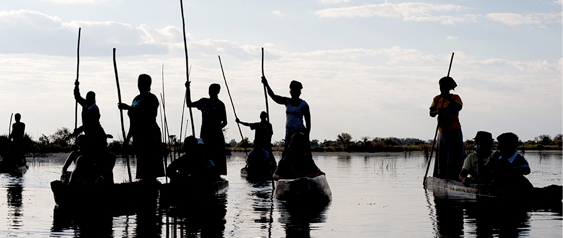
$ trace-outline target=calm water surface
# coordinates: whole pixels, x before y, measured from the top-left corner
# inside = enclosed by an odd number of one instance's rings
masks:
[[[127,214],[108,216],[98,216],[91,213],[70,216],[56,209],[49,182],[58,178],[66,155],[58,154],[40,158],[28,158],[29,170],[22,176],[0,174],[0,237],[391,237],[505,237],[562,237],[562,216],[561,211],[520,209],[504,209],[496,203],[477,203],[475,198],[467,195],[425,190],[422,183],[426,162],[421,153],[330,154],[322,153],[314,156],[317,165],[326,173],[333,195],[332,203],[321,209],[295,209],[271,198],[272,186],[271,182],[259,183],[250,183],[240,177],[239,169],[244,166],[243,154],[235,154],[228,159],[228,180],[230,185],[226,193],[216,199],[181,208],[156,208]],[[525,156],[529,161],[533,172],[528,177],[535,186],[541,187],[553,184],[562,185],[562,151],[526,152]],[[116,183],[127,179],[127,171],[123,161],[119,160],[114,170]]]

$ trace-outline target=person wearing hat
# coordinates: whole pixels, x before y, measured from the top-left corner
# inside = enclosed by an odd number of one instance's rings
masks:
[[[459,174],[459,179],[466,185],[477,182],[480,183],[487,174],[487,172],[484,165],[488,160],[493,151],[491,150],[493,139],[491,133],[484,131],[478,131],[474,139],[475,143],[474,147],[476,152],[469,154],[465,160],[461,171]]]
[[[291,136],[296,133],[301,132],[305,135],[307,140],[309,140],[311,125],[311,118],[309,106],[306,101],[299,98],[301,94],[302,84],[299,82],[294,80],[289,84],[291,98],[276,95],[269,85],[267,80],[263,75],[262,82],[267,89],[269,96],[277,103],[286,107],[286,130],[285,139],[284,156],[288,146]]]
[[[491,176],[493,185],[500,187],[509,193],[527,192],[534,187],[524,175],[530,174],[531,170],[527,161],[522,155],[518,154],[517,147],[519,143],[519,140],[517,135],[511,132],[501,134],[497,137],[498,145],[498,150],[491,155],[490,158],[485,165],[487,169],[491,171]]]
[[[438,126],[438,132],[436,140],[436,157],[433,176],[439,178],[445,178],[455,180],[459,179],[459,168],[462,167],[464,155],[462,131],[458,116],[463,104],[459,95],[449,93],[454,90],[457,85],[452,77],[444,77],[439,80],[441,95],[435,96],[429,109],[429,113],[432,118],[437,116]]]

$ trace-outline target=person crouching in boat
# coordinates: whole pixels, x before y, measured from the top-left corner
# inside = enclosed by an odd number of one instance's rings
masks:
[[[439,80],[440,90],[441,94],[434,97],[431,105],[429,113],[432,118],[438,116],[438,132],[436,142],[436,157],[433,176],[439,178],[443,178],[455,180],[459,179],[459,168],[462,167],[464,155],[463,140],[461,126],[458,117],[463,105],[460,96],[450,93],[450,90],[454,90],[457,85],[453,78],[449,77],[444,77]]]
[[[255,143],[252,150],[248,155],[246,159],[246,165],[248,172],[249,176],[254,176],[264,178],[268,178],[272,175],[273,171],[271,165],[270,155],[263,147],[262,149],[262,144],[258,143],[258,144]]]
[[[108,184],[112,184],[114,183],[112,170],[115,164],[116,156],[112,153],[110,153],[106,150],[99,150],[98,146],[94,144],[95,140],[85,135],[80,135],[76,138],[76,142],[78,149],[70,153],[65,162],[62,169],[61,181],[66,184],[77,185]],[[75,168],[72,172],[68,172],[68,167],[74,162],[75,164]]]
[[[531,170],[527,161],[522,155],[518,154],[517,148],[519,141],[518,136],[510,132],[501,134],[497,137],[498,145],[498,151],[492,154],[485,166],[491,171],[492,184],[510,193],[528,192],[534,187],[524,175],[530,174]]]
[[[313,160],[310,152],[308,147],[310,146],[308,139],[304,133],[299,132],[292,135],[286,156],[279,161],[278,166],[273,176],[274,180],[283,179],[293,179],[303,177],[314,177],[326,174],[318,168]]]
[[[493,151],[491,150],[493,139],[491,133],[484,131],[478,131],[474,139],[475,143],[474,147],[476,152],[469,154],[465,160],[461,171],[459,175],[459,179],[463,182],[464,185],[468,185],[472,183],[483,183],[487,175],[487,171],[484,167],[484,165],[488,160]]]
[[[185,137],[184,144],[184,149],[187,153],[175,160],[167,167],[167,176],[171,179],[171,183],[176,184],[180,184],[188,182],[208,182],[218,180],[220,177],[212,161],[204,158],[202,149],[201,149],[197,139],[193,136]]]
[[[272,125],[268,122],[267,117],[268,119],[268,115],[264,110],[260,114],[260,122],[253,123],[243,122],[236,118],[236,122],[243,125],[251,128],[251,130],[255,130],[254,145],[254,149],[259,150],[255,153],[261,154],[260,149],[265,150],[268,154],[270,170],[270,175],[276,168],[277,164],[272,152],[271,140],[273,133]]]

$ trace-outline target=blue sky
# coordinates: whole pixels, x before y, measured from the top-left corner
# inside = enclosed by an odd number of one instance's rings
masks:
[[[290,80],[300,80],[304,86],[302,98],[310,104],[312,115],[312,139],[335,139],[338,133],[347,132],[356,140],[362,137],[408,137],[432,139],[437,122],[427,114],[433,96],[439,93],[438,79],[446,75],[451,53],[456,52],[451,75],[459,83],[455,93],[460,95],[464,103],[460,118],[465,139],[471,139],[478,130],[487,130],[496,135],[508,131],[516,132],[524,141],[543,134],[555,135],[562,132],[562,1],[550,0],[511,1],[377,1],[331,0],[308,0],[304,1],[184,1],[190,60],[192,67],[192,99],[206,97],[208,84],[219,83],[224,86],[219,97],[227,104],[228,122],[227,140],[240,139],[217,59],[220,54],[239,118],[244,121],[257,121],[259,114],[265,107],[261,83],[260,47],[265,47],[265,73],[276,94],[288,96]],[[74,128],[74,105],[72,90],[76,72],[76,48],[78,27],[82,27],[80,79],[82,92],[95,91],[102,114],[101,123],[109,134],[120,135],[119,115],[112,59],[112,48],[117,48],[117,60],[123,101],[129,103],[137,93],[136,77],[144,72],[154,77],[152,91],[158,96],[162,92],[161,77],[164,64],[166,110],[171,134],[179,135],[185,76],[185,61],[183,53],[182,26],[179,1],[86,0],[3,1],[0,11],[0,97],[1,102],[0,113],[8,127],[10,112],[20,112],[30,135],[52,134],[58,127]],[[284,135],[285,108],[270,101],[270,112],[275,134],[273,140],[280,140]],[[201,115],[195,109],[194,120],[198,135]],[[253,139],[253,132],[243,127],[244,136]]]

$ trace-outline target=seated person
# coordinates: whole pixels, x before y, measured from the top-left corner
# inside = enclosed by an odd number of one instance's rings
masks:
[[[248,155],[246,159],[248,173],[254,176],[258,176],[263,177],[261,176],[270,177],[273,172],[271,166],[271,161],[269,155],[267,151],[263,149],[261,145],[255,143],[252,151]]]
[[[301,131],[292,135],[290,143],[288,147],[286,156],[279,161],[278,166],[273,176],[274,179],[293,179],[303,177],[314,177],[325,174],[325,173],[320,170],[313,161],[311,153],[309,153],[309,148],[310,144],[306,137]]]
[[[487,171],[484,169],[484,165],[488,160],[493,151],[491,149],[493,140],[491,133],[483,131],[478,131],[474,139],[475,143],[474,147],[476,152],[469,154],[465,160],[461,171],[459,175],[459,179],[464,183],[462,184],[468,185],[471,183],[482,183],[484,179],[487,175]],[[483,168],[480,171],[479,168]]]
[[[498,145],[498,151],[492,154],[488,161],[485,165],[491,172],[492,183],[496,186],[500,186],[508,192],[524,192],[534,187],[533,186],[524,175],[528,175],[531,171],[528,163],[524,157],[518,153],[517,149],[518,143],[518,137],[513,133],[509,132],[501,134],[497,137]]]
[[[114,184],[112,171],[116,161],[115,154],[107,152],[105,149],[100,151],[98,146],[92,146],[92,142],[87,135],[80,135],[76,140],[77,145],[79,146],[78,150],[70,153],[63,166],[61,180],[64,183],[75,185],[110,184]],[[75,170],[71,173],[67,171],[67,170],[71,163],[75,162]]]
[[[198,140],[193,136],[185,137],[184,144],[184,149],[187,153],[175,160],[167,167],[167,176],[171,179],[171,183],[194,181],[194,179],[198,181],[214,181],[219,179],[219,175],[215,169],[213,161],[204,159],[202,148],[199,147]]]

